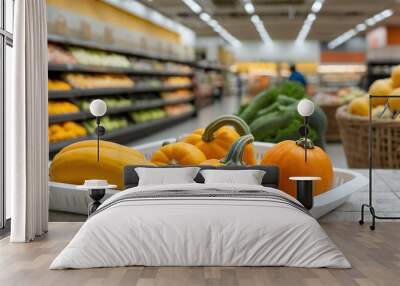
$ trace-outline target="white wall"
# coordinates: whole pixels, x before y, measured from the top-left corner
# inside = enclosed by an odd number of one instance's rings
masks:
[[[133,14],[146,19],[150,21],[166,28],[172,31],[179,33],[181,37],[183,45],[194,46],[195,41],[196,37],[195,33],[190,29],[183,25],[175,21],[168,18],[156,11],[151,9],[140,3],[136,1],[131,1],[109,0],[102,0],[107,3],[115,6],[126,11]]]
[[[297,62],[303,62],[307,61],[319,62],[320,58],[320,44],[316,41],[307,41],[301,45],[295,45],[293,41],[275,41],[271,44],[267,45],[259,41],[255,42],[242,42],[242,46],[233,49],[237,61],[274,61]]]
[[[237,61],[273,61],[296,62],[319,62],[321,50],[319,42],[315,41],[307,41],[301,45],[295,45],[293,41],[275,41],[268,46],[260,41],[241,41],[242,45],[236,48],[226,44],[220,37],[198,37],[196,40],[196,47],[202,48],[207,51],[207,60],[218,60],[218,47],[223,46],[234,54]]]

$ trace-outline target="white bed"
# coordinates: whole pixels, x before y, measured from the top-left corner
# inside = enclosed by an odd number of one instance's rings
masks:
[[[73,239],[51,264],[50,269],[106,267],[112,267],[134,265],[157,266],[277,266],[349,268],[350,264],[313,217],[297,207],[296,200],[278,190],[262,186],[230,184],[203,184],[194,183],[190,184],[134,187],[119,193],[107,199],[100,207],[96,213],[87,220]],[[185,192],[211,193],[222,192],[232,193],[241,191],[241,196],[182,196],[137,198],[138,192],[161,193],[174,190]],[[253,197],[251,191],[264,192],[270,196],[282,199],[265,199],[262,192],[260,197]]]

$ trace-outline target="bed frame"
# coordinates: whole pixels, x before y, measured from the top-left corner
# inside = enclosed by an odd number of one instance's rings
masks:
[[[274,188],[279,189],[279,167],[275,166],[264,166],[260,165],[254,166],[217,166],[219,167],[211,166],[197,166],[192,167],[200,167],[201,170],[211,169],[232,170],[261,170],[266,172],[262,180],[262,185],[266,187],[270,187]],[[162,168],[164,167],[146,166],[141,166],[137,165],[135,166],[126,166],[124,170],[124,181],[125,189],[126,189],[138,186],[139,179],[138,175],[134,169],[138,167],[155,168]],[[198,183],[204,183],[204,178],[199,172],[194,180]],[[179,168],[183,166],[164,166],[170,168]]]
[[[212,169],[229,170],[261,170],[266,172],[262,180],[262,186],[279,189],[279,167],[275,166],[266,166],[262,165],[250,166],[197,166],[192,167],[198,167],[202,170]],[[297,200],[305,206],[309,211],[313,205],[313,186],[312,182],[300,178],[297,182]],[[180,168],[183,166],[166,166],[162,167],[158,166],[153,166],[133,165],[124,167],[124,189],[132,188],[138,186],[139,181],[139,177],[135,169],[139,167],[150,168]],[[96,190],[96,192],[103,191],[102,196],[90,196],[93,201],[89,207],[88,213],[89,217],[99,207],[101,198],[104,196],[104,190]],[[204,179],[200,171],[194,179],[195,182],[200,183],[204,183]],[[188,168],[192,166],[184,166]]]

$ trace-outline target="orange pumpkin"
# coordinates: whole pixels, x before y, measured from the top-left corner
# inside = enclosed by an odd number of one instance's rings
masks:
[[[251,134],[249,127],[242,119],[236,116],[231,115],[227,116],[221,116],[207,126],[205,129],[201,128],[196,130],[191,134],[184,138],[182,141],[193,145],[199,148],[203,152],[207,159],[215,159],[219,160],[224,158],[227,154],[233,143],[239,139],[243,135]],[[256,164],[255,152],[251,143],[245,147],[243,158],[245,163],[251,165]],[[234,127],[226,126],[224,125],[230,125]]]
[[[249,134],[250,135],[245,135],[239,138],[231,147],[225,158],[221,159],[222,160],[214,159],[209,159],[201,163],[200,165],[217,166],[241,166],[245,165],[243,158],[244,151],[246,146],[254,141],[254,137],[253,136]]]
[[[220,161],[222,160],[214,159],[208,159],[199,164],[201,165],[208,166],[221,166],[225,165]]]
[[[294,197],[296,197],[296,183],[289,180],[289,177],[296,176],[314,176],[321,177],[321,181],[315,182],[314,196],[318,195],[327,191],[330,189],[333,183],[333,168],[331,160],[327,154],[320,148],[313,145],[311,141],[305,142],[305,138],[303,138],[297,141],[288,140],[280,142],[270,149],[265,153],[261,162],[262,165],[278,165],[280,169],[280,179],[279,183],[280,189]],[[305,160],[305,148],[307,148],[307,163]]]
[[[196,165],[201,163],[205,161],[206,159],[205,155],[196,147],[190,144],[183,142],[176,142],[178,143],[173,143],[165,145],[152,154],[151,162],[157,165]]]

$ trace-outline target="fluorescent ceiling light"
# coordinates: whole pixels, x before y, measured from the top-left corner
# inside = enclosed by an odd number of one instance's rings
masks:
[[[250,2],[249,2],[245,4],[244,7],[244,8],[248,14],[253,14],[255,12],[255,8],[254,5]]]
[[[211,19],[213,20],[210,20],[208,24],[212,27],[217,27],[219,25],[217,21],[215,19]]]
[[[376,22],[373,18],[370,18],[365,21],[365,23],[369,26],[373,26],[377,23]]]
[[[383,11],[382,10],[381,15],[385,18],[387,18],[393,15],[394,11],[393,13],[393,10],[389,9],[387,9]]]
[[[207,23],[208,23],[212,20],[210,15],[208,14],[203,12],[203,13],[200,14],[200,19]]]
[[[385,18],[380,14],[377,14],[373,16],[373,19],[377,22],[381,21]]]
[[[251,18],[251,20],[254,24],[261,21],[258,15],[253,15]]]
[[[208,13],[202,12],[203,10],[201,6],[196,2],[193,0],[182,0],[194,13],[198,14],[200,13],[199,17],[203,21],[208,25],[221,37],[231,45],[236,47],[241,45],[241,42],[224,29],[216,20],[211,17]]]
[[[264,43],[269,44],[273,41],[272,40],[265,28],[264,24],[258,15],[253,15],[251,18],[251,20],[255,26],[256,29],[260,36],[260,37]]]
[[[267,44],[270,44],[272,41],[265,27],[263,22],[258,15],[254,14],[255,12],[255,8],[251,0],[243,0],[244,4],[244,8],[247,13],[251,15],[250,19],[251,21],[254,25],[262,41]]]
[[[201,12],[202,10],[201,6],[196,2],[193,0],[182,0],[193,12],[197,14]]]
[[[311,11],[314,13],[318,13],[321,9],[323,5],[323,1],[315,1],[312,6]]]
[[[315,21],[316,19],[316,15],[314,13],[310,13],[310,15],[309,13],[306,19],[307,22],[311,23]]]
[[[330,49],[334,49],[352,38],[358,34],[366,30],[367,26],[371,27],[375,25],[379,22],[393,15],[394,14],[393,10],[389,9],[387,9],[367,19],[362,23],[358,24],[355,28],[348,31],[344,33],[328,43],[328,48]]]
[[[367,25],[363,23],[361,23],[362,24],[359,24],[356,26],[356,30],[359,32],[365,31],[367,29]]]
[[[294,44],[298,45],[305,41],[311,29],[313,23],[316,19],[317,18],[316,14],[321,10],[325,0],[315,0],[311,8],[311,12],[307,15],[307,17],[304,22],[302,28],[301,28],[297,37]]]

